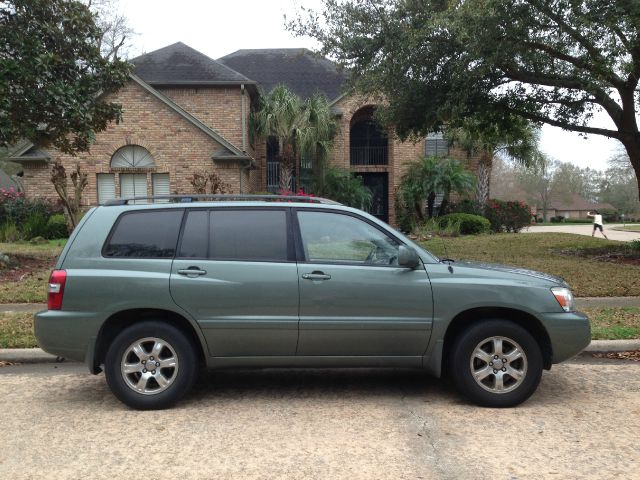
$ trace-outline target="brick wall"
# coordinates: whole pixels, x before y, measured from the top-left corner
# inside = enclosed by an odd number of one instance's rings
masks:
[[[425,153],[425,140],[409,140],[402,142],[396,137],[392,130],[388,131],[389,140],[388,165],[372,166],[350,165],[350,130],[352,118],[360,109],[377,105],[378,100],[355,95],[342,97],[334,106],[341,114],[339,121],[340,129],[335,141],[334,151],[330,159],[330,164],[348,169],[355,173],[378,172],[384,172],[388,173],[389,192],[388,196],[389,216],[389,223],[395,225],[396,216],[395,207],[396,191],[409,164],[414,160]],[[479,155],[468,156],[466,152],[458,148],[451,148],[449,156],[465,163],[471,171],[476,171]]]
[[[147,169],[148,193],[152,193],[150,173],[169,173],[171,193],[191,193],[193,190],[189,182],[189,176],[198,170],[216,170],[223,180],[231,185],[233,193],[239,193],[241,174],[244,192],[250,188],[250,177],[248,172],[242,172],[239,162],[220,162],[214,166],[211,156],[220,146],[212,139],[132,81],[111,98],[122,105],[124,109],[122,122],[110,125],[105,131],[98,133],[90,152],[73,157],[54,150],[50,151],[53,160],[59,160],[69,171],[77,161],[88,175],[89,183],[83,197],[83,205],[95,205],[97,201],[96,173],[116,173],[116,195],[120,195],[117,175],[127,170],[111,170],[110,165],[111,157],[116,150],[127,144],[137,144],[149,150],[155,161],[155,168]],[[241,126],[240,89],[235,90],[224,88],[214,92],[198,90],[199,94],[190,94],[184,88],[175,93],[177,103],[182,102],[188,107],[187,97],[194,106],[199,105],[196,116],[201,115],[201,121],[228,133],[228,141],[241,146]],[[49,179],[50,165],[41,163],[36,165],[25,165],[23,182],[26,195],[57,198]],[[220,102],[220,108],[205,105],[205,100]],[[213,113],[207,116],[208,106]]]

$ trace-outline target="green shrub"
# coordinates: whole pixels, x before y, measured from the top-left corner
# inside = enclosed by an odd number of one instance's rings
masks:
[[[350,171],[334,167],[328,167],[323,175],[322,181],[317,183],[314,189],[314,195],[324,197],[354,208],[367,209],[371,204],[373,197],[371,190],[364,185],[361,177],[354,176]]]
[[[456,237],[460,235],[460,221],[455,221],[449,222],[442,225],[440,223],[439,218],[431,218],[422,223],[417,229],[417,233],[422,236],[427,236],[432,235],[450,237]]]
[[[464,235],[473,234],[489,233],[491,226],[490,221],[482,216],[465,213],[453,213],[438,218],[439,225],[443,228],[456,223],[459,227],[459,232]]]
[[[28,216],[24,222],[21,226],[22,234],[25,239],[31,239],[35,237],[45,237],[47,230],[47,224],[48,220],[46,216],[40,212],[35,212]]]
[[[0,225],[0,242],[10,243],[15,242],[23,239],[15,223],[9,222]]]
[[[589,224],[593,222],[593,220],[588,218],[564,218],[564,223],[577,224]]]
[[[521,201],[503,201],[495,199],[491,199],[487,202],[486,211],[486,216],[489,220],[491,224],[491,230],[496,233],[505,231],[516,233],[526,226],[531,225],[532,216],[531,211],[528,205]]]
[[[61,214],[57,214],[50,217],[47,222],[46,229],[46,235],[43,236],[48,239],[56,239],[65,238],[69,235],[68,228],[68,224],[65,216]]]
[[[561,223],[564,221],[565,217],[563,216],[553,216],[555,217],[551,217],[550,220],[551,223]]]

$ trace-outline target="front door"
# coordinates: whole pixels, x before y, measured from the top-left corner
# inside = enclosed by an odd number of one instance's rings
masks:
[[[295,354],[298,332],[298,279],[289,226],[289,208],[242,209],[216,208],[212,209],[193,209],[188,211],[176,257],[173,262],[170,280],[171,293],[175,302],[194,317],[202,328],[211,356],[278,356]]]
[[[297,215],[300,236],[298,265],[300,292],[300,328],[297,354],[311,356],[419,356],[425,353],[431,332],[432,316],[432,300],[429,280],[424,268],[409,269],[398,266],[398,241],[377,227],[360,217],[343,212],[299,209]]]
[[[365,187],[369,188],[372,193],[372,203],[367,212],[385,222],[388,222],[388,173],[360,173],[359,175],[363,179],[363,183]]]

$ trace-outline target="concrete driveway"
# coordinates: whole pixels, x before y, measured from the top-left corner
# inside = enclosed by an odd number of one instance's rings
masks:
[[[513,410],[482,409],[466,404],[447,384],[412,371],[332,370],[270,370],[209,373],[199,384],[196,391],[171,411],[135,412],[118,403],[108,390],[103,376],[89,376],[79,364],[49,364],[0,367],[0,479],[167,478],[204,479],[453,479],[640,478],[640,362],[585,359],[559,365],[544,374],[540,389],[527,403]]]
[[[532,226],[521,231],[524,233],[543,233],[547,232],[564,233],[571,233],[591,236],[593,229],[592,224],[554,224],[550,225]],[[622,228],[624,224],[606,224],[604,227],[605,233],[610,240],[627,241],[640,240],[640,232],[630,232],[614,230],[614,228]],[[596,237],[603,238],[600,232],[596,231]]]

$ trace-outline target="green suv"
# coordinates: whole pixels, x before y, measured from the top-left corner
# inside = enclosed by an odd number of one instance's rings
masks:
[[[156,409],[171,406],[191,388],[201,367],[415,367],[437,376],[447,372],[463,395],[481,406],[510,407],[525,401],[537,389],[543,369],[576,355],[591,341],[588,317],[575,311],[570,287],[561,279],[537,272],[502,266],[440,260],[386,224],[361,211],[321,199],[305,197],[210,196],[206,198],[176,196],[148,199],[116,200],[87,212],[60,255],[49,282],[48,310],[35,315],[35,331],[40,347],[53,354],[85,362],[92,374],[104,370],[109,387],[121,401],[136,409]]]

